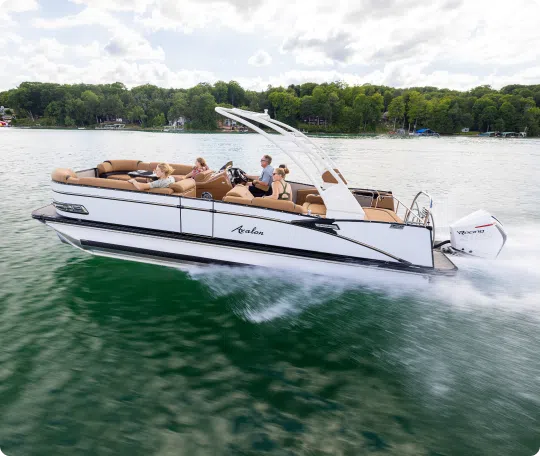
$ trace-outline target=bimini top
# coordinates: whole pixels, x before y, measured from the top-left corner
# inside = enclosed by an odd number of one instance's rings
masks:
[[[328,218],[364,219],[364,210],[348,188],[344,179],[335,164],[326,152],[302,133],[294,128],[270,117],[267,110],[263,113],[258,113],[235,108],[215,107],[216,112],[240,123],[260,134],[273,143],[289,156],[306,175],[317,189],[325,204]],[[270,133],[260,128],[259,124],[269,128],[278,134]],[[316,171],[307,170],[306,163],[311,163]]]

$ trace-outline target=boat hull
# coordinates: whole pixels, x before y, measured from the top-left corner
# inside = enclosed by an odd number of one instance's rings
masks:
[[[422,268],[392,263],[375,262],[364,260],[316,255],[306,257],[304,252],[293,252],[265,246],[212,239],[208,237],[166,233],[75,220],[52,214],[53,208],[48,210],[34,213],[34,218],[38,219],[54,230],[62,241],[88,253],[100,256],[160,265],[183,269],[188,269],[194,265],[215,265],[241,267],[265,267],[280,271],[293,271],[304,273],[341,277],[349,279],[385,284],[391,274],[397,280],[403,279],[405,283],[417,282],[424,283],[431,278],[442,274],[447,275],[450,271],[443,272],[433,268]]]

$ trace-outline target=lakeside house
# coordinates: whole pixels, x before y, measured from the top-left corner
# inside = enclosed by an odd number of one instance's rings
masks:
[[[235,131],[244,132],[248,131],[247,127],[237,123],[236,121],[228,118],[222,120],[218,120],[217,125],[218,125],[218,129],[222,131],[229,132]]]
[[[326,119],[322,117],[318,116],[310,116],[308,117],[303,119],[303,123],[305,123],[309,125],[318,126],[322,126],[327,127],[328,123]]]

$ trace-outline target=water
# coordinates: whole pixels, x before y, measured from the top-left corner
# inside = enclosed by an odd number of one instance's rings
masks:
[[[438,232],[442,239],[448,222],[483,207],[502,220],[511,238],[498,261],[459,260],[459,276],[418,289],[388,284],[353,283],[279,271],[254,270],[250,273],[222,267],[193,269],[189,272],[90,256],[60,243],[53,232],[30,218],[31,211],[50,202],[49,175],[54,165],[83,169],[110,157],[187,162],[202,154],[215,169],[231,158],[245,170],[256,171],[259,155],[268,150],[262,138],[251,135],[176,135],[130,132],[10,130],[0,131],[3,186],[0,209],[0,448],[9,456],[46,455],[361,455],[374,453],[393,455],[533,455],[540,447],[540,269],[540,216],[536,205],[540,198],[540,140],[507,141],[471,138],[411,139],[321,139],[352,184],[391,190],[408,202],[419,188],[428,189],[435,197]],[[276,162],[289,164],[294,179],[302,180],[294,164],[270,148]]]

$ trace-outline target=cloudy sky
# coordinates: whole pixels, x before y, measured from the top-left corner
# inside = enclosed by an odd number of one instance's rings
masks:
[[[509,83],[540,84],[540,0],[467,0],[433,0],[426,2],[411,0],[305,0],[296,2],[285,0],[0,0],[0,90],[16,87],[22,81],[107,83],[120,81],[130,86],[150,83],[165,87],[190,87],[199,82],[234,79],[250,89],[264,89],[268,85],[341,80],[351,84],[375,83],[399,87],[430,85],[464,90],[484,83],[499,88]]]

